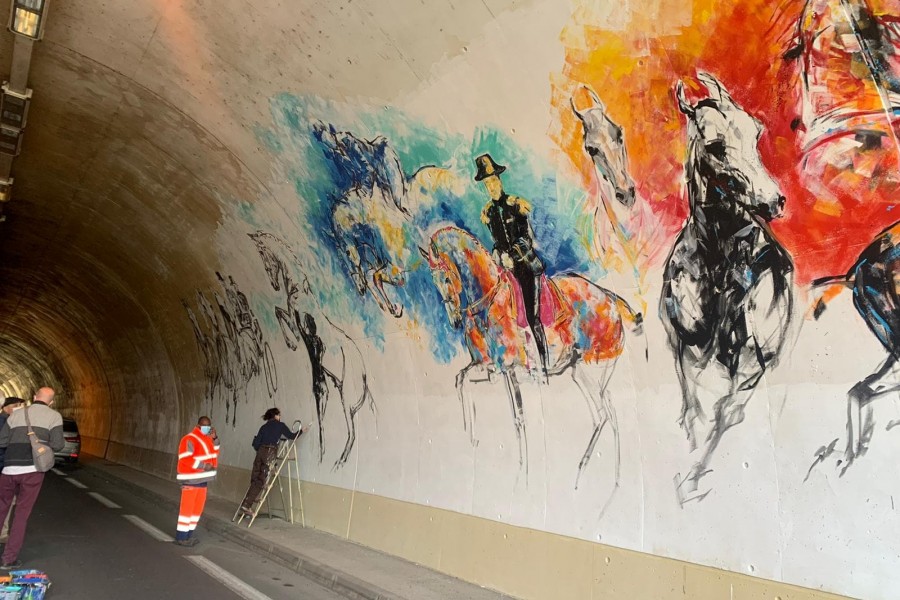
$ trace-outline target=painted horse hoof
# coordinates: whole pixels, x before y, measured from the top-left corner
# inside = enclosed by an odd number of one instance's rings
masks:
[[[701,492],[699,490],[699,478],[703,476],[695,477],[690,474],[683,479],[679,472],[674,478],[675,491],[678,502],[681,507],[690,502],[700,502],[706,498],[712,490],[710,489]],[[708,473],[708,471],[702,474]]]

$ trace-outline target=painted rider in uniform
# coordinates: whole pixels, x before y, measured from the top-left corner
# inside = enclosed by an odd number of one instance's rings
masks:
[[[546,375],[548,360],[547,342],[540,315],[541,278],[545,269],[543,262],[535,253],[533,232],[529,221],[530,205],[525,199],[505,193],[500,177],[507,167],[496,164],[488,153],[475,158],[477,170],[475,181],[483,182],[491,199],[482,210],[481,219],[488,228],[494,243],[492,255],[496,263],[502,268],[510,271],[520,286],[527,320],[537,347],[543,371]]]

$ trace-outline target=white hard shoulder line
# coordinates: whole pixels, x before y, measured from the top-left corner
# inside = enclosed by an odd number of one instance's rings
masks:
[[[92,497],[99,502],[108,508],[115,509],[121,509],[122,507],[116,503],[97,492],[88,492],[88,495]]]
[[[136,515],[123,515],[123,517],[152,537],[159,541],[166,542],[173,542],[174,538],[165,533]]]
[[[247,584],[219,566],[202,556],[196,555],[185,556],[185,558],[220,583],[245,600],[271,600],[271,598]]]
[[[65,480],[66,481],[71,484],[77,488],[82,489],[88,489],[88,486],[87,486],[79,481],[70,477],[66,477]]]
[[[57,468],[52,468],[51,470],[53,473],[62,477],[67,477],[68,475],[64,472],[61,470]]]

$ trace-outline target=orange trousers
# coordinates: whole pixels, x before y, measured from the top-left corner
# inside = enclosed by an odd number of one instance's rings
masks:
[[[182,486],[182,493],[177,526],[177,534],[176,539],[182,540],[190,537],[197,525],[204,509],[207,497],[207,488],[195,486]]]

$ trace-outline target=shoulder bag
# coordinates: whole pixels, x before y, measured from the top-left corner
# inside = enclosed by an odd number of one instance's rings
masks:
[[[29,407],[23,409],[27,427],[27,431],[32,449],[33,459],[34,465],[38,472],[46,472],[52,469],[55,464],[55,458],[53,450],[46,444],[40,441],[32,428],[28,413]]]

